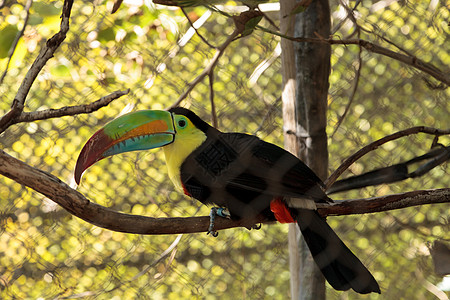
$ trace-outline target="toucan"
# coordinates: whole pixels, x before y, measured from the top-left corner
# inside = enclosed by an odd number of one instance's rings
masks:
[[[316,210],[315,203],[333,202],[324,191],[324,185],[317,175],[298,158],[280,147],[264,141],[253,135],[232,132],[228,133],[222,132],[211,126],[190,110],[182,107],[176,107],[167,111],[157,110],[142,110],[123,115],[112,121],[94,134],[87,142],[80,153],[75,168],[75,181],[79,184],[83,172],[94,163],[106,157],[125,152],[163,147],[169,176],[177,189],[207,205],[211,204],[226,209],[232,219],[250,218],[263,214],[267,219],[284,223],[297,222],[314,260],[331,286],[337,290],[346,290],[351,289],[362,294],[374,292],[380,293],[379,285],[370,272],[343,242]]]

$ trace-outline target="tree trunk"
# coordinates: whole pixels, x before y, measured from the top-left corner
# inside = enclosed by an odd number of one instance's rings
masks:
[[[329,44],[309,43],[298,43],[294,44],[286,40],[282,40],[282,59],[283,89],[282,93],[284,128],[285,133],[291,132],[296,134],[285,134],[285,145],[286,149],[298,155],[317,173],[320,178],[325,179],[327,175],[328,159],[326,127],[326,117],[328,86],[328,78],[330,70],[330,57],[331,49]],[[325,289],[324,278],[314,262],[307,246],[300,234],[296,225],[290,225],[289,232],[289,243],[291,282],[291,299],[310,299],[318,300],[325,299]],[[289,18],[292,7],[296,4],[295,0],[280,0],[280,19],[281,32],[286,35],[300,37],[320,37],[328,38],[330,31],[330,12],[328,0],[314,0],[305,11]]]
[[[296,136],[291,134],[286,134],[286,132],[295,132],[297,127],[296,108],[296,72],[294,46],[292,41],[285,39],[281,39],[281,47],[282,51],[281,56],[282,66],[281,70],[283,79],[282,88],[283,115],[284,131],[284,148],[295,155],[298,155],[299,149],[299,144]],[[290,285],[291,299],[299,299],[299,290],[300,282],[299,273],[300,263],[299,246],[300,231],[296,223],[289,224],[288,242],[290,273],[291,274]],[[288,17],[296,4],[296,0],[280,0],[280,29],[281,33],[290,36],[294,36],[295,15]]]
[[[327,101],[329,82],[331,48],[329,44],[309,43],[295,43],[297,77],[297,112],[299,124],[297,132],[302,146],[300,155],[308,166],[323,180],[327,177],[328,159],[326,128],[326,119]],[[313,37],[320,36],[328,39],[330,33],[330,10],[328,0],[316,0],[302,13],[296,15],[295,37]],[[324,278],[313,260],[305,241],[301,237],[300,248],[301,262],[299,271],[301,276],[300,293],[299,299],[325,299],[325,289]]]

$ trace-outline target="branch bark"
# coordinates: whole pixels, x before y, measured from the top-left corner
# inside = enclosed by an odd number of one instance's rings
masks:
[[[24,107],[26,98],[32,85],[34,82],[37,76],[48,61],[59,47],[64,40],[69,29],[69,23],[73,0],[65,0],[63,6],[61,18],[62,18],[59,32],[49,39],[41,50],[39,54],[28,71],[18,90],[10,111],[0,118],[0,133],[6,130],[11,125],[14,120],[22,114]]]
[[[112,101],[121,97],[129,93],[129,89],[122,91],[116,91],[108,95],[103,97],[96,101],[86,105],[68,106],[57,109],[50,109],[38,111],[30,112],[24,112],[18,117],[11,121],[10,125],[22,122],[31,122],[39,120],[43,120],[53,118],[58,118],[66,116],[71,116],[81,114],[85,114],[93,112],[105,106],[109,105]]]
[[[157,218],[121,213],[94,203],[55,176],[36,168],[32,167],[0,150],[0,174],[5,176],[44,195],[61,206],[71,214],[92,224],[110,230],[127,233],[153,235],[207,232],[209,224],[209,217],[163,218]],[[361,214],[391,210],[426,204],[450,203],[450,188],[416,191],[367,199],[359,199],[342,201],[329,205],[318,205],[319,212],[322,216],[335,215]],[[237,221],[221,218],[216,218],[215,229],[219,230],[237,227],[251,228],[254,224],[270,222],[262,216],[254,219],[245,219]]]

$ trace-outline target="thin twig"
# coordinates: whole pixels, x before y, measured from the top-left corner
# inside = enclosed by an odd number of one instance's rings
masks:
[[[353,8],[350,9],[343,1],[340,1],[340,5],[342,5],[345,9],[347,12],[347,16],[338,23],[331,31],[331,35],[334,35],[342,26],[346,21],[347,19],[351,19],[352,22],[356,25],[357,25],[355,21],[354,15],[354,11],[357,9],[358,5],[362,2],[361,0],[357,0]]]
[[[69,29],[70,16],[73,3],[73,0],[65,0],[63,6],[61,18],[62,18],[59,32],[49,39],[43,47],[27,73],[19,88],[9,112],[4,115],[0,120],[0,133],[10,126],[11,122],[23,112],[25,101],[30,89],[36,78],[49,59],[51,59],[56,51],[64,40]]]
[[[378,33],[372,30],[369,30],[362,27],[360,27],[361,30],[369,34],[372,34],[379,38],[385,42],[393,46],[403,52],[407,55],[413,57],[414,57],[414,55],[402,47]],[[374,24],[372,25],[376,27],[376,25]]]
[[[393,134],[389,135],[377,140],[362,148],[348,158],[329,176],[325,182],[326,189],[328,189],[347,168],[356,161],[369,152],[374,150],[386,143],[408,135],[420,133],[420,132],[437,136],[450,134],[450,129],[446,130],[442,130],[434,128],[422,126],[417,126],[405,130],[399,131]]]
[[[122,287],[135,281],[144,275],[153,268],[165,259],[170,253],[172,258],[175,252],[176,254],[177,247],[180,241],[183,234],[179,234],[168,248],[156,259],[151,263],[145,266],[144,269],[134,276],[129,280],[125,281],[121,281],[120,283],[116,285],[112,288],[106,291],[108,293],[109,293]],[[99,290],[83,292],[82,293],[72,294],[63,298],[64,299],[72,299],[99,295],[103,293],[104,295],[105,291],[106,290],[100,289]]]
[[[357,89],[359,85],[360,75],[361,75],[362,63],[362,49],[363,48],[359,47],[358,58],[358,66],[356,69],[355,77],[351,94],[349,98],[349,100],[345,108],[344,113],[340,116],[332,134],[331,134],[330,138],[334,138],[333,137],[339,128],[346,116],[349,111],[355,97]],[[359,29],[358,31],[358,38],[359,36]]]
[[[218,122],[215,104],[214,99],[214,87],[213,89],[214,81],[214,73],[212,70],[209,75],[209,81],[210,95],[211,109],[212,125],[213,127],[218,129]]]
[[[433,77],[437,80],[440,81],[450,87],[450,76],[431,64],[427,63],[413,55],[407,55],[399,53],[373,43],[362,39],[343,39],[337,40],[329,38],[316,38],[294,37],[288,36],[257,25],[256,28],[281,37],[287,39],[298,42],[325,43],[347,45],[358,45],[368,51],[371,52],[386,56],[404,63],[422,71]]]
[[[180,7],[181,10],[190,24],[190,26],[194,29],[196,33],[201,39],[201,40],[211,48],[217,49],[215,48],[218,48],[214,46],[206,40],[206,38],[201,34],[200,33],[194,25],[192,21],[190,19],[187,13],[183,7]]]
[[[193,81],[189,83],[186,91],[181,95],[179,97],[175,103],[171,105],[168,109],[178,106],[187,96],[194,88],[198,84],[208,75],[212,74],[216,65],[217,65],[219,59],[223,54],[225,50],[231,43],[237,39],[242,37],[242,33],[247,29],[246,24],[252,19],[262,14],[260,11],[252,10],[242,12],[240,15],[235,16],[231,16],[223,12],[217,11],[221,13],[233,18],[235,29],[232,34],[230,34],[225,42],[217,48],[214,56],[207,67],[203,70],[201,74],[196,77]],[[214,9],[212,6],[210,9]]]
[[[121,5],[123,1],[124,0],[116,0],[111,11],[111,14],[115,14],[113,13],[117,12]]]
[[[269,23],[272,26],[277,30],[279,31],[280,29],[270,17],[269,16],[268,17],[266,13],[260,10],[263,15],[264,19],[266,19]]]
[[[58,118],[66,116],[70,116],[89,113],[96,111],[101,108],[108,105],[114,100],[119,98],[129,93],[129,89],[122,91],[116,91],[108,95],[103,97],[96,101],[92,103],[84,105],[70,106],[63,107],[58,109],[49,109],[40,111],[28,112],[24,112],[17,118],[13,120],[11,124],[23,122],[30,122],[54,118]]]
[[[204,69],[200,75],[199,75],[192,81],[187,85],[188,87],[185,92],[180,95],[179,97],[168,109],[175,107],[180,105],[180,104],[195,87],[198,84],[208,75],[213,71],[218,62],[219,58],[223,55],[224,51],[233,41],[240,33],[239,30],[236,29],[219,48],[218,47],[214,56],[211,60],[208,66]]]
[[[0,85],[2,84],[4,79],[6,76],[8,71],[9,65],[15,52],[17,45],[20,39],[23,35],[25,30],[28,23],[30,13],[30,9],[33,2],[33,0],[27,0],[27,2],[24,8],[24,10],[26,13],[22,29],[21,30],[17,35],[15,38],[11,47],[8,54],[8,60],[6,64],[5,69],[0,79]]]
[[[266,113],[263,117],[262,120],[259,125],[253,132],[254,135],[256,135],[262,128],[267,119],[271,116],[273,112],[281,101],[282,96],[279,96],[268,108]]]

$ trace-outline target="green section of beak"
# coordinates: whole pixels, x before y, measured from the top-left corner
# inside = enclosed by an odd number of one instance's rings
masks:
[[[103,133],[112,139],[112,144],[103,153],[103,157],[114,155],[120,153],[139,150],[146,150],[161,147],[173,142],[175,131],[173,127],[172,115],[168,112],[164,111],[147,110],[126,114],[116,119],[107,124],[103,129]]]
[[[78,158],[75,170],[75,181],[79,184],[83,172],[90,166],[96,162],[106,157],[121,153],[139,150],[146,150],[164,146],[173,142],[175,134],[172,117],[171,113],[166,111],[150,110],[143,110],[124,115],[110,122],[92,136],[83,148]]]

